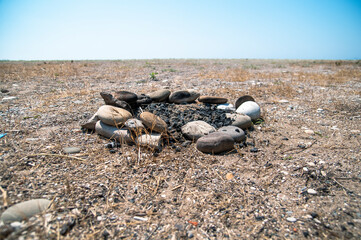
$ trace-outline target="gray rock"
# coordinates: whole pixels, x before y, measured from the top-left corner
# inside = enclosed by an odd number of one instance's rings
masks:
[[[235,107],[236,109],[245,102],[250,101],[256,102],[255,101],[253,97],[248,95],[245,95],[240,97],[236,100],[235,105]]]
[[[136,133],[141,133],[145,128],[143,124],[140,120],[133,118],[129,119],[124,123],[126,124],[124,124],[126,128],[127,128],[131,131],[135,132]]]
[[[182,126],[181,130],[184,136],[189,139],[192,140],[198,140],[199,138],[208,134],[216,131],[216,129],[212,126],[209,124],[203,121],[191,121],[193,122],[189,122],[183,126]]]
[[[156,150],[160,150],[161,148],[161,134],[159,133],[152,133],[150,134],[144,134],[138,137],[136,141],[139,146],[145,147]]]
[[[106,124],[101,121],[98,121],[96,124],[95,129],[96,133],[97,133],[102,136],[107,138],[116,140],[121,143],[130,143],[134,142],[131,135],[129,130],[127,129],[118,129],[117,127],[111,126]]]
[[[199,93],[193,90],[183,90],[181,91],[176,91],[170,94],[169,98],[169,102],[174,103],[190,103],[195,101],[200,95]]]
[[[165,89],[163,89],[147,94],[152,100],[152,101],[156,102],[160,102],[165,101],[167,100],[171,92],[169,90]]]
[[[120,126],[124,125],[125,122],[132,117],[131,113],[124,109],[108,105],[104,105],[99,108],[97,112],[97,116],[102,122],[112,126],[120,127]]]
[[[81,152],[81,149],[77,147],[67,147],[63,148],[64,153],[69,154],[73,154]]]
[[[32,200],[31,200],[19,203],[12,206],[3,212],[0,219],[5,223],[9,223],[18,221],[19,222],[28,219],[34,215],[42,212],[48,208],[51,202],[50,200],[44,199],[34,199]]]
[[[91,130],[95,130],[95,125],[98,120],[99,122],[99,119],[97,115],[97,113],[96,113],[86,122],[81,124],[81,127],[84,128]]]
[[[261,111],[260,107],[256,102],[252,101],[246,101],[239,106],[236,111],[238,113],[242,113],[249,116],[252,120],[256,120],[259,118],[260,118]]]
[[[199,102],[213,104],[222,104],[227,103],[228,99],[226,98],[211,96],[200,96],[198,99]]]
[[[138,96],[134,93],[126,91],[118,91],[114,93],[114,98],[121,101],[124,101],[128,103],[133,103],[137,101],[138,100]]]
[[[234,113],[236,114],[226,114],[227,117],[232,119],[232,126],[236,126],[244,130],[245,130],[252,126],[253,125],[252,120],[250,117],[244,114],[238,113]]]
[[[223,152],[231,150],[234,148],[234,141],[232,137],[228,134],[223,133],[219,132],[214,132],[204,136],[198,139],[196,146],[199,151],[206,153],[214,153],[214,154]]]
[[[235,142],[242,142],[246,137],[244,132],[241,128],[234,126],[225,126],[218,129],[218,132],[220,132],[228,134],[233,138]]]
[[[152,99],[149,96],[142,94],[138,95],[137,94],[137,98],[138,98],[136,102],[136,103],[138,106],[145,105],[152,103]]]
[[[104,101],[106,105],[109,105],[125,109],[129,111],[131,111],[132,107],[130,104],[124,101],[118,100],[117,99],[113,97],[113,95],[107,92],[101,92],[100,94]]]
[[[139,117],[142,122],[146,127],[150,129],[150,132],[154,132],[152,131],[163,133],[167,132],[167,128],[168,128],[167,124],[158,116],[155,115],[155,114],[148,112],[142,112]]]

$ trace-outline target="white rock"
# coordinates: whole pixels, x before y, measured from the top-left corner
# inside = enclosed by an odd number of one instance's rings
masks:
[[[34,215],[40,213],[48,208],[51,202],[50,200],[44,199],[34,199],[32,200],[31,200],[19,203],[12,206],[3,212],[0,219],[5,223],[18,222],[20,222],[25,219],[28,219]]]
[[[235,111],[235,109],[234,105],[229,103],[224,103],[226,104],[221,104],[217,105],[217,109],[224,110]]]
[[[314,133],[314,131],[309,129],[308,129],[304,131],[307,135],[308,134],[313,135]]]
[[[308,189],[307,192],[308,194],[315,195],[317,194],[317,191],[313,189]]]
[[[111,126],[106,124],[101,121],[98,121],[95,126],[95,131],[100,135],[110,139],[114,139],[120,142],[121,143],[125,143],[123,142],[129,143],[133,142],[133,140],[130,133],[128,129],[118,129],[117,127]]]
[[[136,141],[140,146],[146,147],[151,149],[160,150],[162,146],[161,145],[161,134],[159,133],[153,133],[149,134],[144,134],[138,137]]]
[[[256,120],[256,119],[260,118],[261,110],[259,105],[255,102],[251,101],[248,101],[243,103],[237,108],[236,112],[238,113],[242,113],[249,116],[252,120]]]
[[[293,217],[290,217],[286,218],[287,221],[292,222],[296,222],[297,220],[297,219]]]
[[[277,101],[280,103],[289,103],[289,101],[284,99]]]

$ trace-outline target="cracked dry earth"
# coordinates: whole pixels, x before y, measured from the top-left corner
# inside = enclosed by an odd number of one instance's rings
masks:
[[[1,133],[7,133],[0,141],[0,214],[15,203],[42,197],[53,201],[49,209],[20,223],[0,225],[0,239],[268,239],[361,239],[361,165],[360,161],[361,121],[361,61],[244,60],[147,60],[99,61],[0,62],[0,117]],[[194,143],[188,146],[177,145],[167,146],[159,153],[134,146],[124,145],[110,150],[104,146],[110,141],[95,134],[83,132],[80,128],[80,123],[89,119],[103,103],[100,92],[123,90],[144,94],[160,88],[172,90],[194,89],[202,94],[227,97],[232,104],[241,95],[251,95],[260,104],[264,121],[254,126],[254,131],[249,131],[245,146],[221,155],[204,154],[196,150]],[[65,155],[63,147],[80,147],[81,153]],[[259,151],[249,151],[255,147]]]

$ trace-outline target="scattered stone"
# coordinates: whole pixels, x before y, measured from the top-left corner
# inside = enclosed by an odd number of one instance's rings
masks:
[[[308,194],[315,195],[317,194],[317,191],[313,189],[308,189],[307,192]]]
[[[155,115],[155,114],[148,112],[142,112],[139,117],[145,126],[149,128],[151,132],[153,131],[163,133],[167,132],[167,128],[168,128],[167,124],[158,116]]]
[[[133,141],[130,133],[128,129],[118,129],[117,127],[111,126],[106,124],[101,121],[96,122],[95,131],[100,135],[107,138],[116,140],[121,143],[132,143]]]
[[[227,173],[226,176],[227,181],[228,180],[232,180],[234,177],[235,176],[231,173]]]
[[[282,99],[283,100],[279,100],[278,103],[289,103],[289,101],[288,100]]]
[[[199,93],[193,90],[184,90],[182,91],[176,91],[170,94],[169,98],[169,102],[174,103],[190,103],[195,101],[200,95]]]
[[[233,114],[228,113],[227,116],[228,117],[232,119],[232,125],[240,128],[244,130],[249,128],[253,126],[252,118],[244,114],[239,113]]]
[[[309,129],[306,129],[304,132],[307,134],[313,135],[314,133],[314,131]]]
[[[290,217],[286,218],[287,221],[292,222],[296,222],[297,220],[297,219],[293,217]]]
[[[236,100],[235,104],[235,108],[238,109],[238,107],[242,105],[244,102],[251,101],[255,102],[254,98],[248,95],[245,95],[240,97]]]
[[[216,131],[216,129],[212,126],[209,124],[203,121],[192,121],[182,126],[181,130],[184,135],[186,138],[194,141],[199,139],[201,137],[208,134]]]
[[[165,89],[163,89],[147,94],[152,100],[154,102],[162,102],[167,100],[171,92],[169,90]]]
[[[217,105],[217,109],[221,110],[230,111],[235,111],[235,109],[234,105],[229,103],[224,103],[226,104],[221,104]]]
[[[1,91],[0,89],[1,93],[8,93],[10,91],[6,89],[1,89]]]
[[[1,100],[4,101],[9,101],[17,99],[17,97],[13,96],[9,96],[11,97],[5,97]]]
[[[97,112],[97,116],[102,122],[111,126],[115,126],[117,127],[123,125],[126,121],[132,117],[132,114],[126,110],[121,108],[108,105],[104,105],[99,108]]]
[[[136,141],[137,141],[137,145],[138,144],[141,146],[156,150],[160,150],[162,146],[161,145],[161,134],[157,133],[153,133],[149,134],[144,134],[138,137]]]
[[[253,148],[252,149],[251,147],[250,152],[255,153],[259,151],[259,149],[255,147]]]
[[[81,152],[81,149],[77,147],[67,147],[63,148],[64,153],[69,154],[73,154]]]
[[[246,137],[244,132],[241,128],[234,126],[225,126],[218,129],[218,132],[220,132],[228,134],[233,138],[235,142],[242,142]]]
[[[28,219],[34,215],[42,212],[48,208],[51,202],[52,201],[50,201],[46,199],[34,199],[32,200],[31,200],[19,203],[12,206],[3,212],[0,219],[5,223],[9,223],[18,221],[19,222],[23,221]]]
[[[252,120],[256,120],[261,117],[260,116],[261,111],[260,107],[256,102],[252,101],[246,101],[239,106],[236,111],[237,113],[241,113],[249,116]]]
[[[227,103],[228,99],[226,98],[211,96],[200,96],[198,99],[199,102],[213,104],[222,104]]]
[[[214,132],[204,136],[198,139],[196,146],[199,151],[206,153],[214,153],[214,154],[223,152],[231,150],[234,148],[234,141],[232,137],[228,134],[223,133],[219,132]]]

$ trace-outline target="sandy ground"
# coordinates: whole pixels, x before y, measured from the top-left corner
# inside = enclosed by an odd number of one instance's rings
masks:
[[[30,199],[45,198],[53,201],[51,207],[44,213],[31,218],[12,228],[5,225],[0,226],[0,239],[17,239],[21,237],[28,239],[250,239],[258,238],[289,239],[361,239],[361,173],[360,152],[361,130],[361,61],[231,60],[216,60],[149,60],[103,61],[0,62],[0,133],[8,133],[0,141],[0,214],[14,204]],[[158,154],[132,146],[124,145],[111,152],[103,146],[110,141],[97,135],[84,132],[80,129],[80,123],[88,119],[104,103],[99,92],[125,90],[137,93],[147,93],[160,88],[173,90],[194,89],[202,94],[227,97],[233,105],[238,97],[248,94],[254,97],[261,107],[264,121],[248,132],[247,146],[222,155],[209,155],[197,151],[194,144],[176,150],[173,146],[167,146]],[[82,148],[79,154],[65,155],[62,148],[71,146]],[[260,151],[250,152],[255,147]],[[152,72],[156,79],[150,79]]]

